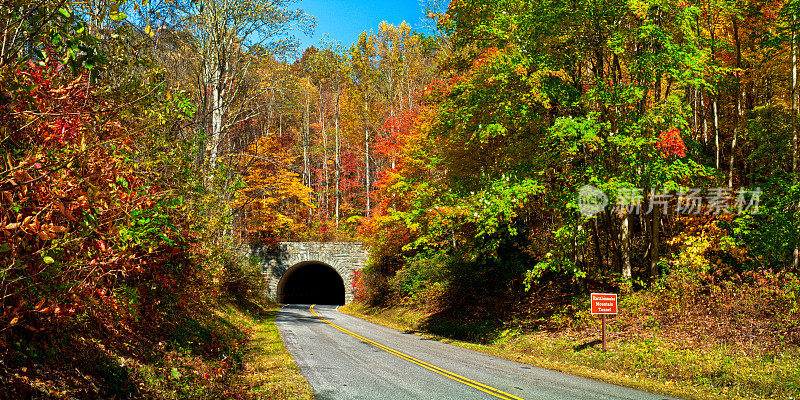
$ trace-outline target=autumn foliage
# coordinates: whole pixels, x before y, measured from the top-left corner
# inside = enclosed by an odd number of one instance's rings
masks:
[[[289,61],[290,40],[271,43],[244,27],[251,23],[280,32],[285,23],[305,21],[305,14],[285,9],[259,16],[243,3],[190,2],[138,3],[123,8],[139,16],[126,21],[119,5],[8,0],[0,13],[8,16],[0,57],[0,384],[18,390],[9,396],[26,397],[44,380],[67,397],[234,398],[242,393],[228,379],[243,368],[241,347],[250,333],[218,321],[214,307],[223,299],[261,292],[261,271],[237,255],[236,246],[294,240],[359,240],[371,247],[368,266],[354,275],[352,290],[359,301],[416,308],[432,315],[430,326],[463,338],[491,341],[528,330],[587,332],[591,324],[583,308],[589,291],[620,292],[630,316],[620,328],[645,335],[658,331],[703,345],[708,337],[745,351],[800,344],[798,263],[800,251],[800,153],[797,81],[798,1],[704,2],[686,0],[585,2],[453,1],[428,15],[436,24],[435,34],[419,34],[408,24],[382,23],[347,47],[332,43],[306,49],[297,60]],[[762,194],[759,213],[686,214],[676,201],[688,199],[689,188],[702,188],[696,196],[750,189]],[[610,204],[591,215],[583,211],[579,194],[588,184],[606,195]],[[635,188],[643,193],[640,213],[614,206],[614,200]],[[243,11],[217,29],[213,17]]]
[[[285,147],[281,146],[274,133],[267,136],[259,138],[249,146],[246,153],[234,155],[235,165],[243,171],[243,186],[238,191],[232,206],[242,211],[247,234],[253,239],[264,241],[292,238],[297,237],[305,226],[302,216],[309,214],[315,207],[311,199],[311,189],[303,184],[299,175],[289,169],[295,159]]]
[[[661,150],[665,156],[675,155],[681,157],[685,157],[686,147],[681,137],[680,130],[672,128],[659,134],[658,140],[655,145],[657,149]]]
[[[20,100],[9,104],[10,111],[4,116],[14,131],[9,140],[20,147],[4,159],[6,175],[2,184],[2,254],[7,279],[3,290],[14,305],[5,315],[9,324],[41,323],[42,318],[51,318],[83,312],[95,301],[119,301],[113,291],[122,285],[151,280],[161,291],[172,279],[167,266],[186,263],[186,252],[191,240],[186,224],[175,219],[172,209],[175,199],[166,199],[163,192],[145,172],[135,170],[125,159],[133,153],[131,142],[112,109],[115,103],[99,96],[84,74],[72,78],[62,64],[52,61],[43,66],[30,63],[19,71],[17,85],[31,88],[29,96],[19,96]],[[139,293],[144,298],[151,293]]]
[[[437,59],[440,73],[423,88],[420,106],[412,115],[396,112],[383,118],[382,131],[393,133],[376,141],[376,152],[389,159],[376,184],[372,214],[362,220],[359,231],[371,246],[371,259],[359,280],[368,286],[366,302],[427,310],[431,326],[443,326],[450,335],[490,341],[512,328],[564,330],[564,320],[583,330],[583,304],[591,291],[617,292],[630,297],[634,326],[651,317],[677,338],[687,334],[695,339],[715,334],[720,341],[745,346],[732,332],[746,331],[751,344],[794,346],[798,343],[797,305],[798,221],[798,91],[794,82],[798,3],[616,2],[554,6],[537,3],[453,0],[444,13],[433,15],[447,38],[448,51]],[[735,194],[737,188],[763,193],[760,212],[686,215],[676,202],[689,191],[695,188],[707,204],[714,189]],[[608,205],[591,216],[581,210],[578,194],[587,184],[606,194]],[[633,187],[642,191],[641,210],[622,212],[614,200]],[[688,309],[682,319],[664,305],[678,298]],[[638,300],[651,302],[651,315],[634,306]],[[721,322],[739,312],[749,321]],[[672,199],[659,205],[655,192]],[[709,329],[691,329],[695,323]]]
[[[142,92],[122,93],[109,90],[87,70],[70,70],[51,49],[47,61],[22,63],[2,80],[3,104],[0,114],[3,132],[0,167],[0,266],[3,309],[0,313],[0,366],[3,386],[16,388],[13,396],[23,396],[31,390],[22,378],[9,378],[10,371],[27,376],[35,373],[36,378],[63,391],[89,390],[72,380],[112,379],[110,384],[96,384],[93,394],[110,396],[119,391],[134,394],[140,390],[127,370],[118,371],[110,354],[121,350],[126,357],[142,360],[145,337],[162,340],[175,333],[181,322],[197,317],[196,311],[218,291],[205,260],[217,251],[203,242],[206,233],[203,221],[188,214],[190,207],[199,212],[197,196],[181,188],[192,176],[182,174],[181,143],[174,142],[169,149],[159,147],[164,133],[148,128],[140,116],[156,113],[163,120],[180,120],[183,115],[162,109],[167,100],[164,92],[152,91],[149,98],[132,106]],[[208,357],[218,357],[231,343],[231,335],[193,341],[212,349]],[[64,363],[44,372],[31,368],[41,351]],[[105,352],[90,344],[89,337],[106,342]],[[220,383],[229,378],[228,369],[217,374]],[[76,369],[88,375],[75,374]]]

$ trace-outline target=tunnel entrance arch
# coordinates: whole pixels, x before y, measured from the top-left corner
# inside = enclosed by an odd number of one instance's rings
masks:
[[[345,304],[345,289],[344,280],[334,268],[322,262],[309,261],[299,263],[286,270],[280,279],[277,286],[277,296],[278,302],[286,304],[320,304],[341,305]]]
[[[288,281],[281,283],[285,274],[294,271],[290,275],[301,271],[301,267],[313,264],[323,264],[334,270],[343,282],[345,304],[353,300],[353,283],[357,272],[365,266],[369,254],[361,242],[281,242],[276,245],[270,245],[258,243],[252,243],[242,246],[239,250],[243,257],[260,265],[266,282],[265,293],[268,297],[276,301],[283,302],[284,292]]]

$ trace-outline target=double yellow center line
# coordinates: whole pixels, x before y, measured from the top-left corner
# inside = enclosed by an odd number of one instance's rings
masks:
[[[524,400],[520,398],[497,389],[469,379],[415,358],[409,355],[381,344],[373,341],[335,324],[322,317],[314,311],[314,304],[309,308],[312,315],[329,325],[342,332],[348,335],[410,362],[466,385],[474,388],[498,398],[508,400]]]

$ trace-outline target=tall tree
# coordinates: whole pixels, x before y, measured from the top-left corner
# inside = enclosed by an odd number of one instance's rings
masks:
[[[209,170],[214,171],[218,159],[220,142],[226,130],[243,117],[230,115],[235,99],[241,101],[243,96],[248,96],[246,86],[242,84],[244,77],[251,69],[255,59],[248,51],[255,48],[265,48],[279,57],[293,50],[297,43],[284,37],[292,29],[310,30],[312,19],[301,10],[292,9],[293,0],[200,0],[185,3],[180,17],[191,37],[188,48],[197,63],[194,71],[194,80],[199,88],[201,125],[208,130],[210,139],[208,161]]]

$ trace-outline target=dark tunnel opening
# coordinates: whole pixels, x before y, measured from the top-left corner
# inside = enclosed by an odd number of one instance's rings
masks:
[[[296,265],[286,271],[278,284],[278,302],[286,304],[312,304],[343,305],[345,301],[345,291],[343,279],[332,267],[320,262],[311,262]]]

